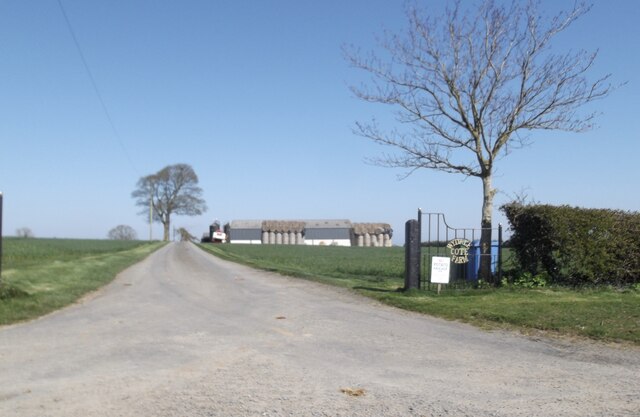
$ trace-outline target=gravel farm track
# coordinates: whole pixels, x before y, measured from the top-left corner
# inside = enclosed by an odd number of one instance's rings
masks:
[[[512,332],[480,330],[465,324],[441,320],[388,307],[341,289],[261,271],[223,261],[187,243],[171,243],[119,275],[111,284],[65,309],[33,321],[0,328],[0,416],[75,417],[100,416],[434,416],[640,416],[640,349],[632,346],[615,346],[585,341],[570,341],[518,335]]]

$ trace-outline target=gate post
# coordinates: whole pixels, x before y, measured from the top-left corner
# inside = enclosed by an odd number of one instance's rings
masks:
[[[503,239],[502,235],[503,233],[502,224],[499,224],[498,229],[498,261],[497,259],[498,265],[498,275],[497,284],[498,286],[502,284],[502,264],[503,256],[502,251]]]
[[[1,290],[3,284],[2,277],[2,259],[3,253],[2,242],[3,238],[2,231],[2,221],[3,199],[3,195],[1,191],[0,193],[0,288]]]
[[[420,223],[416,220],[408,220],[405,224],[405,281],[404,290],[418,289],[420,285],[420,255],[421,251],[420,232]]]

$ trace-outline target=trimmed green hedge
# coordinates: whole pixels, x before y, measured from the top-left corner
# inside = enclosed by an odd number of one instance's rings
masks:
[[[608,284],[623,286],[640,282],[640,213],[603,209],[586,209],[567,206],[529,205],[511,203],[500,207],[510,222],[512,233],[511,244],[522,269],[533,274],[547,274],[553,283],[579,286]]]

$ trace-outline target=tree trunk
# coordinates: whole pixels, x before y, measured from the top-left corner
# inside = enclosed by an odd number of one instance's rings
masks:
[[[170,219],[169,215],[166,215],[163,222],[164,229],[164,233],[163,240],[165,241],[169,241],[170,239]]]
[[[483,202],[482,211],[480,249],[480,258],[479,279],[489,283],[495,284],[492,274],[491,267],[492,222],[493,202],[495,191],[491,186],[491,175],[490,173],[482,178],[483,184]]]

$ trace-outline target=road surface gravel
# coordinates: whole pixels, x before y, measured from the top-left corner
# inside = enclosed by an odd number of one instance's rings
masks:
[[[640,416],[640,350],[633,347],[614,347],[588,342],[571,342],[527,337],[507,332],[479,330],[470,326],[393,309],[343,290],[252,269],[217,259],[189,243],[172,243],[119,275],[112,283],[73,306],[31,322],[0,328],[0,416],[137,416],[607,416]]]

